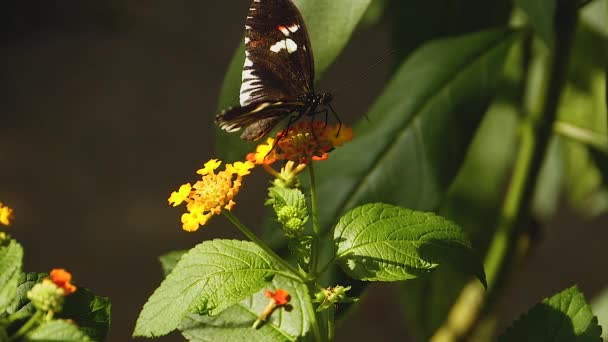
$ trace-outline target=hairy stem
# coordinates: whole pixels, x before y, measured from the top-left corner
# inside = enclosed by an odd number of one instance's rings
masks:
[[[243,224],[231,212],[227,210],[223,210],[222,212],[242,233],[259,247],[272,257],[280,264],[286,269],[292,273],[296,278],[295,280],[305,283],[309,280],[306,274],[304,274],[288,262],[273,251],[265,242],[260,239]]]
[[[310,182],[311,202],[311,210],[313,230],[313,239],[311,255],[311,270],[312,274],[316,274],[318,264],[320,244],[319,245],[320,231],[318,216],[318,204],[316,184],[314,166],[312,162],[308,166]]]
[[[9,339],[9,341],[17,341],[31,330],[35,325],[40,323],[41,320],[45,313],[42,311],[38,310],[35,314],[31,316],[29,320],[12,336]]]

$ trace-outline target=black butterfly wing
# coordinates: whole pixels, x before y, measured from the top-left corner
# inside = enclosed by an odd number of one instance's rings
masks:
[[[292,112],[300,110],[306,104],[300,101],[300,96],[313,91],[314,65],[308,34],[300,12],[291,0],[254,0],[249,10],[245,26],[245,61],[242,74],[242,82],[240,92],[240,107],[231,108],[219,114],[216,118],[216,122],[223,130],[232,131],[246,128],[241,137],[245,140],[254,141],[264,136],[281,120]]]
[[[229,132],[237,131],[244,127],[246,128],[241,135],[241,139],[249,141],[255,141],[260,139],[269,133],[280,121],[291,113],[297,111],[304,106],[304,103],[299,101],[291,102],[286,102],[279,101],[275,102],[270,102],[254,103],[244,106],[239,106],[227,109],[221,113],[216,118],[216,123],[223,129]]]
[[[308,34],[301,14],[291,0],[254,0],[249,10],[245,26],[245,57],[240,94],[240,101],[241,107],[256,102],[277,101],[293,101],[303,94],[313,91],[314,65]]]

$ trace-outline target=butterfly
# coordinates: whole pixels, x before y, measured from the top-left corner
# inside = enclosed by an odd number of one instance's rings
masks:
[[[245,28],[245,59],[240,90],[240,106],[228,108],[216,116],[215,123],[225,131],[234,132],[243,129],[241,139],[248,141],[255,141],[264,137],[282,120],[289,117],[287,127],[306,116],[310,117],[323,113],[327,119],[328,110],[335,114],[330,102],[334,99],[330,93],[316,93],[314,89],[314,62],[309,37],[302,17],[298,9],[291,0],[253,0],[246,19]]]

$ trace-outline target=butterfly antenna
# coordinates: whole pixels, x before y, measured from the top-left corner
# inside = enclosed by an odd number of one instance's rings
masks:
[[[335,95],[337,93],[343,88],[351,84],[355,81],[367,74],[374,68],[383,62],[396,52],[396,49],[392,49],[380,59],[370,66],[365,70],[359,73],[352,78],[330,92],[331,93]]]

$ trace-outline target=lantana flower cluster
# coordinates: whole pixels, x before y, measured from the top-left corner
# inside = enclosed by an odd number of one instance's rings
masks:
[[[72,279],[72,275],[64,269],[53,269],[50,273],[48,278],[44,278],[41,282],[33,286],[31,290],[27,292],[27,297],[36,308],[42,311],[52,313],[61,311],[62,309],[65,297],[73,293],[77,290],[77,287],[71,283]]]
[[[341,125],[328,125],[323,121],[300,121],[293,126],[276,134],[276,139],[269,137],[265,143],[258,146],[255,153],[251,153],[247,155],[247,160],[251,161],[257,164],[264,164],[269,165],[273,163],[277,160],[284,160],[296,162],[302,164],[307,164],[314,160],[326,160],[329,152],[353,138],[353,132],[352,128]]]
[[[198,170],[197,174],[201,175],[201,179],[193,184],[187,183],[180,186],[179,190],[173,192],[168,200],[170,205],[177,206],[185,201],[188,212],[183,214],[181,218],[183,229],[187,231],[194,231],[198,230],[199,226],[206,224],[209,219],[214,215],[219,215],[223,209],[230,210],[234,207],[235,203],[233,199],[239,191],[242,184],[242,180],[243,176],[250,174],[250,170],[254,167],[253,163],[248,161],[244,162],[237,162],[233,164],[226,164],[224,171],[215,172],[222,162],[216,159],[213,159],[204,164],[203,168]]]
[[[212,159],[205,163],[203,168],[196,171],[202,178],[193,184],[189,183],[184,184],[170,195],[168,202],[175,207],[186,202],[187,213],[182,214],[181,219],[183,229],[190,232],[196,231],[201,226],[206,224],[212,216],[220,214],[224,210],[231,210],[235,205],[234,199],[241,187],[243,177],[250,174],[255,165],[261,165],[276,178],[275,185],[291,187],[298,181],[296,177],[311,161],[327,159],[329,152],[353,138],[353,129],[342,125],[329,125],[324,121],[300,121],[293,126],[278,133],[276,138],[268,138],[266,142],[257,146],[256,152],[247,154],[246,161],[240,161],[230,164],[225,164],[224,171],[216,171],[223,162],[217,159]],[[279,173],[269,166],[279,160],[288,161]]]

